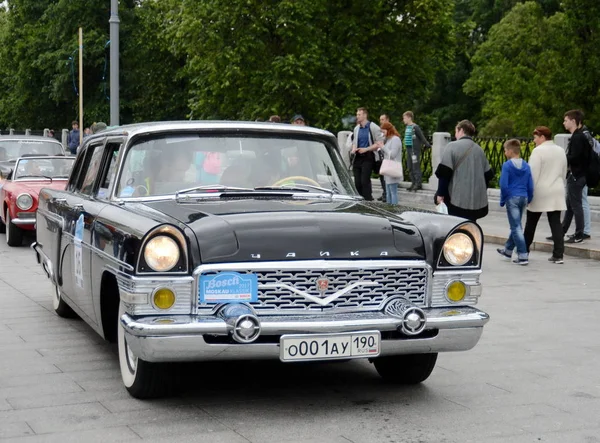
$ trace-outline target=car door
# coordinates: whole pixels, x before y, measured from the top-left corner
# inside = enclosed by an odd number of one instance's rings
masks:
[[[69,296],[92,323],[97,324],[96,314],[92,300],[92,285],[90,259],[93,247],[91,235],[91,228],[95,218],[105,203],[97,200],[93,197],[102,163],[104,154],[104,144],[101,140],[86,147],[81,171],[68,196],[64,216],[64,231],[65,243],[69,246],[64,254],[63,269],[71,269],[70,278],[71,278]],[[65,271],[62,278],[66,281],[69,277]]]

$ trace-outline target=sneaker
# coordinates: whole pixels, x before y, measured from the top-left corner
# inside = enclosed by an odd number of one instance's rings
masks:
[[[416,185],[418,186],[413,186],[415,187],[411,190],[415,192],[416,192],[420,190],[422,190],[422,186],[420,185]]]
[[[566,241],[565,239],[565,243],[572,244],[577,243],[581,243],[584,239],[583,235],[578,236],[576,235],[572,235],[574,236],[570,236]]]
[[[512,261],[514,264],[523,265],[528,265],[528,259],[522,259],[518,258]]]
[[[591,239],[591,236],[587,234],[584,233],[582,237],[583,240],[587,240]]]
[[[548,260],[549,262],[557,264],[564,264],[564,261],[562,257],[557,257],[551,256]]]
[[[510,260],[512,257],[512,252],[511,254],[507,253],[507,251],[503,248],[499,248],[495,250],[504,258],[508,260]]]

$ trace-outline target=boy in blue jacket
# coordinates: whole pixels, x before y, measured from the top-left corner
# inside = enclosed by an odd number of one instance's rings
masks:
[[[503,165],[500,180],[501,195],[500,202],[501,207],[506,206],[510,230],[510,234],[503,248],[496,249],[498,253],[507,259],[511,260],[513,251],[516,246],[518,257],[512,262],[521,265],[528,265],[528,254],[522,227],[522,216],[533,197],[534,186],[530,166],[520,157],[521,149],[520,140],[512,139],[505,142],[504,147],[504,153],[508,160]]]

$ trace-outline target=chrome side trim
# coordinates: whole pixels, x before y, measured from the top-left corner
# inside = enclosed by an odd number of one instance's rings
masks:
[[[194,291],[193,288],[194,280],[191,276],[171,277],[139,277],[128,274],[111,266],[105,265],[102,271],[107,271],[115,276],[122,299],[127,305],[127,311],[132,315],[188,315],[192,312],[193,302],[195,302],[193,295]],[[160,287],[167,287],[173,290],[176,294],[176,302],[170,309],[166,310],[159,309],[154,307],[150,298],[154,291]],[[128,299],[129,300],[136,300],[136,304],[127,304]]]
[[[134,267],[131,265],[98,248],[98,247],[91,245],[90,244],[89,248],[101,257],[112,262],[117,265],[129,271],[134,271]]]

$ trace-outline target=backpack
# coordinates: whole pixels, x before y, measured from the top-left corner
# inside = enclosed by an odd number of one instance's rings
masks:
[[[593,188],[597,186],[600,182],[600,143],[597,139],[593,138],[589,131],[583,131],[590,144],[589,156],[588,169],[586,172],[586,183],[589,188]]]

